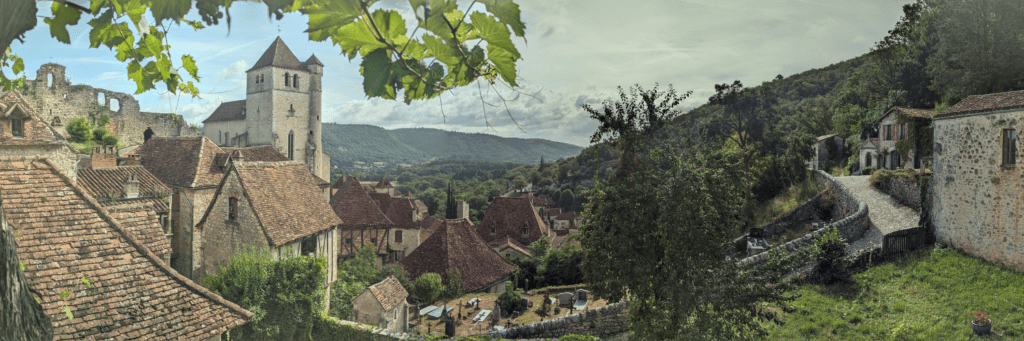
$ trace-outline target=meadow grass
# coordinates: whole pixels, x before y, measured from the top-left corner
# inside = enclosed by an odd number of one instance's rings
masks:
[[[813,197],[819,192],[824,189],[814,180],[813,176],[809,176],[803,181],[795,184],[779,195],[770,200],[756,204],[754,208],[754,222],[752,226],[761,226],[774,220],[782,214],[787,212]]]
[[[781,314],[785,325],[765,324],[769,334],[767,340],[1024,340],[1024,275],[964,254],[957,250],[936,246],[916,251],[897,260],[881,264],[853,276],[854,283],[833,285],[804,285],[792,292],[801,296],[791,304],[795,311]],[[975,336],[970,327],[969,312],[986,311],[993,322],[992,335]]]

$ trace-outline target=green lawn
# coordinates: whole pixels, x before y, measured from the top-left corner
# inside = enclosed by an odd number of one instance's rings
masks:
[[[803,285],[796,292],[801,296],[791,304],[795,311],[783,314],[784,326],[768,324],[769,340],[1007,340],[1024,339],[1024,275],[999,267],[948,248],[936,247],[916,251],[898,260],[878,265],[854,276],[855,283],[829,286]],[[971,332],[969,312],[979,310],[989,313],[993,323],[993,334],[981,338]]]

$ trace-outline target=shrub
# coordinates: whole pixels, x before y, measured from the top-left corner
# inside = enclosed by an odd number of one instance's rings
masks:
[[[85,142],[91,140],[93,127],[89,121],[84,117],[77,117],[68,122],[65,128],[69,138],[73,142]]]
[[[521,296],[514,291],[511,280],[506,285],[506,290],[498,298],[499,305],[503,314],[510,314],[515,311],[524,312],[527,307],[522,304]]]
[[[873,167],[866,167],[861,171],[862,175],[870,175],[873,173],[874,169]]]
[[[102,141],[105,135],[109,134],[108,133],[107,129],[101,126],[101,127],[94,128],[92,131],[92,137],[97,141]]]
[[[108,134],[102,136],[102,141],[104,145],[111,145],[115,146],[118,144],[119,140],[116,136]]]
[[[846,244],[839,235],[835,227],[826,232],[815,242],[812,254],[815,261],[815,265],[808,279],[811,283],[827,284],[831,284],[839,282],[848,282],[852,276],[849,268],[851,262],[845,258]]]

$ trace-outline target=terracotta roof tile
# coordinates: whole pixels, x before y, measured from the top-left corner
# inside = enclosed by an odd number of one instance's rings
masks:
[[[936,117],[944,117],[956,115],[980,112],[1014,109],[1024,108],[1024,91],[1007,92],[978,95],[972,95],[934,116]]]
[[[556,218],[556,220],[575,220],[576,216],[574,212],[566,212],[559,214]]]
[[[373,187],[380,189],[390,188],[394,188],[390,182],[386,177],[384,177]]]
[[[568,245],[572,245],[578,248],[580,245],[578,238],[569,238],[579,234],[579,230],[574,228],[569,229],[561,230],[554,230],[554,234],[551,238],[550,242],[552,250],[560,250]]]
[[[243,120],[246,118],[243,112],[246,106],[246,100],[235,100],[237,101],[222,102],[215,110],[203,123],[224,121]]]
[[[269,239],[270,245],[279,246],[298,239],[318,233],[343,223],[324,199],[316,177],[300,161],[276,162],[254,162],[244,161],[233,163],[232,170],[237,172],[244,191]]]
[[[40,118],[32,107],[17,90],[13,90],[4,93],[0,93],[0,103],[4,108],[0,109],[0,118],[5,120],[13,117],[24,119],[22,131],[24,136],[16,138],[12,136],[10,130],[0,131],[0,145],[19,145],[23,146],[34,145],[57,145],[66,144],[63,138],[45,122]]]
[[[527,246],[548,234],[548,226],[530,204],[527,197],[512,198],[498,197],[491,204],[483,220],[477,228],[478,233],[487,241],[491,241],[509,236]],[[523,231],[524,224],[527,228],[528,234],[524,236]],[[495,234],[491,234],[491,226],[494,226]]]
[[[546,217],[556,218],[560,213],[561,215],[561,209],[559,208],[548,208],[543,210]]]
[[[8,221],[18,237],[18,251],[25,266],[25,274],[31,287],[40,292],[41,303],[48,316],[63,316],[62,307],[66,304],[76,319],[53,319],[54,331],[73,339],[96,339],[201,340],[216,336],[247,322],[254,314],[216,295],[172,270],[88,194],[48,161],[25,162],[0,162],[0,189]],[[72,298],[65,303],[58,294],[64,290],[73,292]],[[81,277],[90,278],[91,288],[77,286]]]
[[[269,145],[260,146],[242,147],[241,148],[235,147],[222,147],[221,149],[226,153],[241,152],[245,161],[262,161],[267,162],[290,161],[286,156],[281,153],[275,148]]]
[[[90,195],[102,202],[121,199],[125,199],[124,184],[130,175],[134,175],[139,183],[139,197],[157,197],[170,194],[171,190],[142,166],[122,166],[106,168],[78,168],[78,183],[87,190]]]
[[[933,110],[925,109],[920,109],[901,107],[893,107],[888,110],[881,116],[875,120],[874,124],[878,124],[886,117],[894,113],[899,113],[907,116],[925,118],[931,118],[935,115]]]
[[[359,186],[357,178],[352,177],[345,181],[349,184],[340,188],[331,199],[330,203],[335,213],[343,222],[341,226],[348,227],[393,226],[394,224],[377,206],[361,186]]]
[[[162,259],[172,252],[170,242],[164,232],[164,226],[160,223],[158,212],[161,208],[165,213],[167,208],[163,201],[158,199],[134,199],[136,200],[106,202],[99,204],[106,209],[114,219],[121,223],[122,227],[131,234],[148,249]]]
[[[217,153],[224,152],[206,137],[200,136],[198,137],[153,137],[142,146],[137,152],[141,157],[143,166],[163,183],[169,186],[191,188],[217,186],[223,175],[223,171],[214,161]]]
[[[387,217],[393,222],[396,228],[409,229],[414,229],[419,227],[414,216],[415,205],[412,199],[406,198],[401,198],[389,197],[388,200],[390,203],[386,212]]]
[[[384,311],[389,311],[402,304],[405,303],[408,293],[397,279],[393,276],[390,276],[380,282],[372,285],[367,288],[372,294],[375,299],[382,305]]]
[[[492,246],[497,248],[499,252],[508,249],[512,249],[516,251],[529,257],[533,257],[532,253],[528,251],[528,248],[510,237],[506,236],[506,238],[497,243],[493,242],[491,244]]]
[[[458,269],[461,275],[463,288],[467,292],[473,292],[484,289],[491,284],[509,278],[516,267],[488,246],[484,240],[476,233],[473,225],[468,219],[462,218],[442,221],[434,232],[399,263],[408,271],[410,278],[416,278],[425,273],[436,273],[445,277],[448,270]]]

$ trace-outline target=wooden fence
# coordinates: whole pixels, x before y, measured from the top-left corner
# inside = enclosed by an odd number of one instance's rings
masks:
[[[911,251],[928,243],[928,229],[923,226],[914,228],[892,232],[883,236],[882,251],[884,256],[890,256]]]

